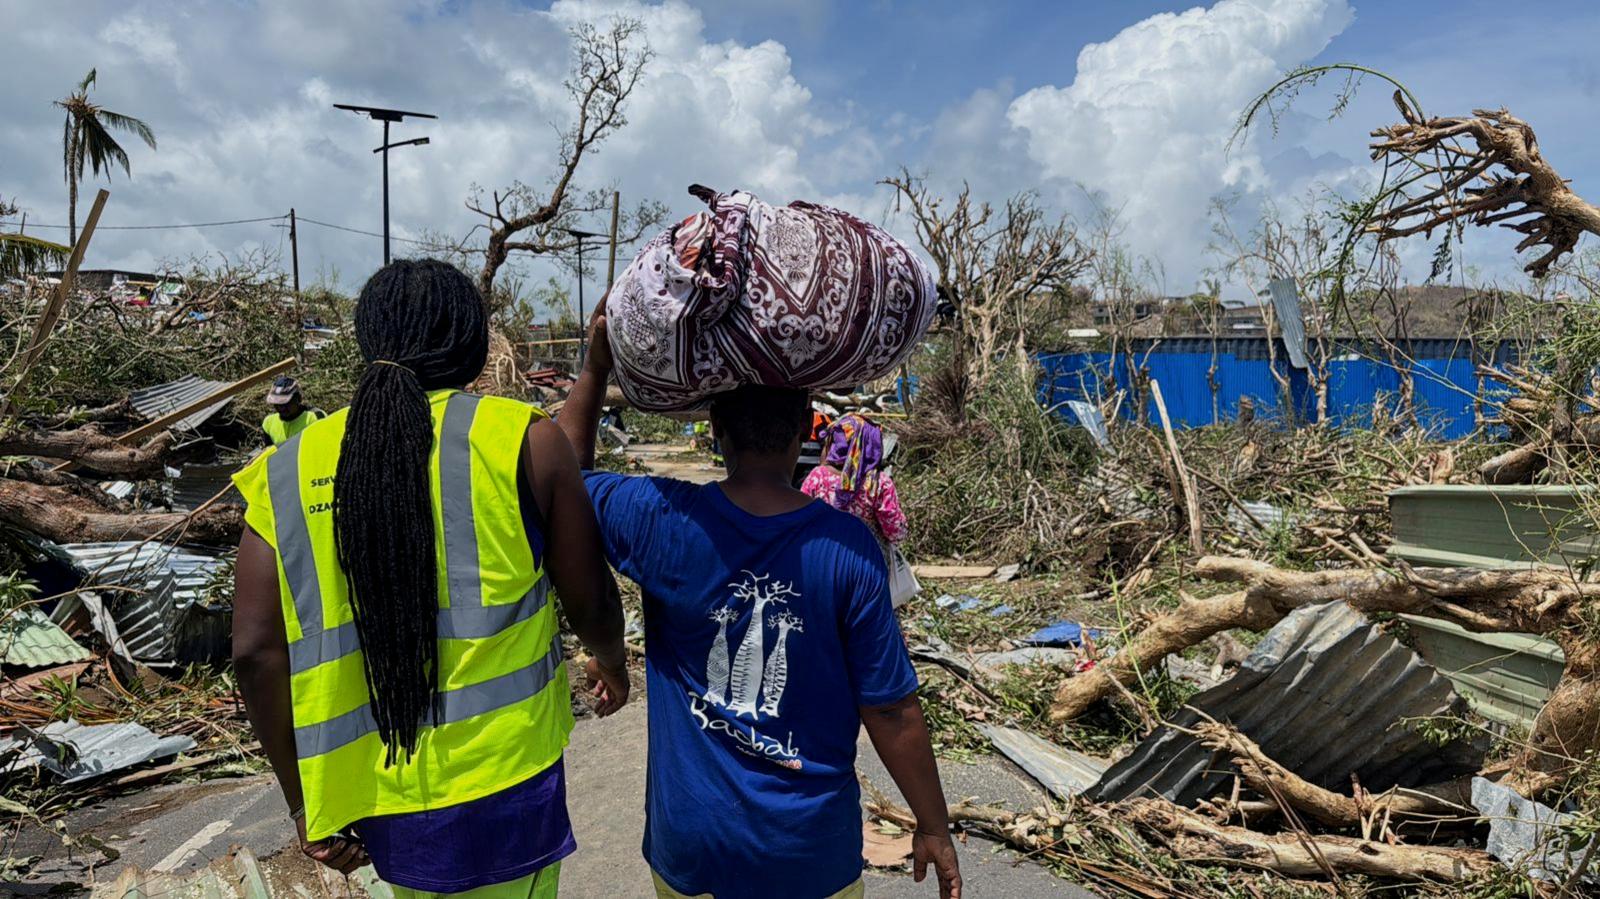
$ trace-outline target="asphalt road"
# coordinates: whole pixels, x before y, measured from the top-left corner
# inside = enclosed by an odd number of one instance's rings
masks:
[[[80,809],[66,818],[66,832],[80,838],[69,852],[56,837],[38,828],[26,828],[0,848],[12,858],[42,856],[28,881],[0,885],[0,895],[43,895],[60,883],[90,884],[114,880],[125,865],[182,875],[223,859],[234,846],[244,846],[257,856],[282,897],[295,895],[297,883],[318,896],[316,871],[294,851],[294,835],[271,777],[259,776],[162,786]],[[609,720],[580,720],[567,755],[570,806],[580,850],[564,863],[562,896],[577,899],[653,899],[649,871],[640,855],[646,737],[643,695]],[[972,837],[960,850],[968,898],[1088,897],[1096,895],[997,845]],[[945,763],[941,768],[949,797],[1003,802],[1010,808],[1032,808],[1042,801],[1035,785],[1000,759],[986,759],[971,765]],[[871,871],[866,875],[869,897],[936,897],[933,880],[917,885],[907,872]],[[899,800],[889,777],[863,736],[858,767],[872,782]],[[97,841],[119,857],[112,861],[94,845]]]

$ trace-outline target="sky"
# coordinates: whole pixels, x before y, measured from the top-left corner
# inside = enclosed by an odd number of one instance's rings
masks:
[[[747,189],[773,203],[802,199],[839,206],[912,237],[882,179],[906,167],[946,194],[966,183],[984,200],[1034,190],[1052,212],[1087,220],[1095,209],[1116,210],[1128,248],[1158,261],[1162,292],[1189,293],[1219,262],[1211,249],[1213,200],[1226,199],[1242,230],[1265,202],[1289,206],[1312,191],[1357,191],[1376,171],[1366,154],[1367,131],[1396,120],[1386,87],[1368,81],[1340,117],[1329,119],[1332,89],[1307,91],[1276,129],[1260,129],[1229,147],[1238,111],[1284,72],[1302,63],[1355,62],[1396,75],[1433,114],[1503,106],[1534,125],[1544,154],[1582,196],[1600,196],[1600,156],[1588,151],[1600,71],[1590,40],[1600,26],[1600,3],[1526,0],[1514,15],[1486,0],[1221,0],[1208,4],[1050,0],[560,0],[553,3],[494,0],[228,0],[179,4],[92,0],[63,4],[0,0],[0,32],[8,35],[0,102],[0,195],[26,210],[31,233],[64,238],[66,194],[60,167],[61,112],[50,104],[96,67],[95,102],[149,122],[159,139],[156,151],[125,139],[133,170],[97,182],[113,193],[84,266],[146,270],[262,252],[288,267],[287,231],[279,220],[199,228],[115,231],[118,227],[237,221],[298,213],[302,281],[355,289],[381,262],[381,240],[326,225],[376,232],[382,229],[378,124],[331,107],[336,101],[433,112],[439,120],[398,125],[392,139],[431,138],[391,154],[392,224],[396,238],[469,234],[480,219],[463,206],[474,186],[543,185],[555,170],[556,132],[572,112],[563,88],[572,26],[624,16],[642,19],[654,57],[628,108],[629,125],[583,163],[583,184],[616,187],[626,204],[655,198],[678,217],[697,211],[688,184]],[[1519,267],[1507,234],[1473,233],[1456,277],[1513,278]],[[1403,248],[1411,279],[1425,278],[1430,246],[1419,240]],[[526,260],[516,265],[533,279],[569,274]]]

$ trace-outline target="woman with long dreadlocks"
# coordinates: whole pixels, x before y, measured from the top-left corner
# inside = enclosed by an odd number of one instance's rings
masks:
[[[544,413],[522,402],[461,392],[484,368],[489,344],[485,304],[471,280],[442,261],[401,261],[384,267],[365,284],[356,307],[355,336],[367,364],[350,405],[269,450],[234,478],[248,504],[235,577],[234,657],[248,713],[295,819],[306,855],[346,873],[370,860],[401,897],[439,893],[529,899],[555,896],[560,860],[575,848],[566,809],[562,755],[573,720],[552,589],[577,637],[592,654],[587,670],[602,716],[618,709],[628,697],[620,602],[602,555],[599,531],[571,445]]]

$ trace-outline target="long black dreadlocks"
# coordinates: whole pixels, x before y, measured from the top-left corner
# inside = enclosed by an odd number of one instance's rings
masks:
[[[453,266],[437,260],[392,262],[374,274],[361,290],[355,317],[355,338],[369,366],[359,380],[349,411],[334,483],[333,521],[340,564],[346,574],[355,623],[363,652],[371,709],[386,750],[386,766],[415,751],[419,730],[436,709],[438,581],[429,479],[433,431],[427,390],[464,386],[479,376],[487,360],[488,333],[485,303],[472,281]]]

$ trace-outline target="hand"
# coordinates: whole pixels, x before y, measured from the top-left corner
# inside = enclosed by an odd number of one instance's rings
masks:
[[[932,863],[939,883],[941,899],[960,899],[962,883],[957,857],[951,837],[948,833],[926,834],[919,830],[913,836],[914,881],[920,883],[925,879],[928,863]]]
[[[341,835],[337,835],[313,842],[307,841],[304,817],[295,817],[302,853],[308,857],[346,876],[359,868],[371,863],[364,847],[359,840]]]
[[[605,298],[595,310],[588,327],[587,354],[584,360],[584,367],[599,374],[609,374],[615,365],[609,344]]]
[[[586,684],[597,701],[595,711],[598,717],[606,717],[622,708],[627,702],[630,694],[631,684],[625,663],[617,668],[610,668],[601,664],[598,658],[590,657],[585,665]]]

